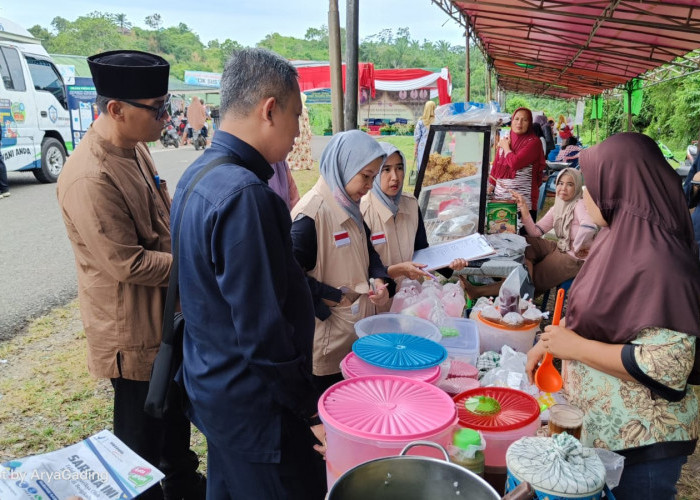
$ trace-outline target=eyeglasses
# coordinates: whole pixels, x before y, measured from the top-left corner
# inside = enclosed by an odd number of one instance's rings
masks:
[[[160,120],[164,116],[166,112],[170,115],[171,113],[171,96],[172,95],[168,94],[164,102],[158,107],[156,107],[124,99],[120,99],[121,102],[124,102],[134,107],[145,109],[152,111],[156,113],[155,117],[156,121]]]

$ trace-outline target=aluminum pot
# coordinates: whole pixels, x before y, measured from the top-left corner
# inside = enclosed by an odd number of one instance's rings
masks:
[[[501,500],[499,494],[483,479],[465,468],[449,462],[449,456],[443,447],[435,443],[427,441],[417,441],[408,444],[401,452],[399,456],[380,458],[363,463],[344,473],[332,486],[327,498],[329,500],[444,500],[450,499],[467,500]],[[440,449],[445,457],[445,461],[433,458],[406,455],[409,449],[419,445],[429,446]],[[524,500],[532,498],[533,492],[528,483],[522,483],[519,487],[508,494],[504,499],[513,500]]]

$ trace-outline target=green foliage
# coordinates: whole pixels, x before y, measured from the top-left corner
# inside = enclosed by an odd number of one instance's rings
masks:
[[[235,40],[213,40],[204,45],[185,23],[164,28],[161,14],[155,13],[144,19],[148,29],[134,27],[124,14],[94,11],[71,21],[59,16],[54,18],[49,27],[33,26],[29,31],[38,38],[50,53],[89,55],[102,51],[123,48],[159,53],[170,62],[172,75],[182,80],[185,70],[221,72],[230,54],[244,47]],[[633,117],[633,128],[665,143],[674,150],[680,150],[697,138],[700,127],[700,73],[644,88],[643,106],[639,116]],[[376,68],[407,68],[414,67],[438,70],[443,67],[449,67],[453,86],[452,101],[464,101],[466,96],[465,48],[443,41],[413,40],[407,27],[395,29],[385,29],[362,40],[359,49],[359,60],[373,62]],[[308,28],[303,39],[271,33],[257,44],[290,59],[328,60],[328,27]],[[505,111],[511,112],[521,105],[539,111],[556,120],[559,115],[574,116],[576,102],[543,98],[537,96],[508,93]],[[599,140],[627,129],[627,118],[622,109],[622,97],[607,97],[605,101],[603,118],[599,122]],[[470,50],[470,101],[484,102],[486,98],[487,65],[480,51],[472,46]],[[331,105],[312,104],[309,108],[312,132],[320,135],[327,129],[331,116]],[[591,103],[587,101],[581,139],[588,144],[595,144],[595,123],[589,119]],[[341,46],[344,54],[345,34],[341,28]],[[396,133],[409,133],[398,126]]]

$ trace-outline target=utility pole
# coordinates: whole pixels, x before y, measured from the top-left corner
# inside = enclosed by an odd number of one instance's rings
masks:
[[[338,0],[329,0],[329,11],[328,15],[329,33],[329,54],[331,78],[332,125],[332,130],[334,134],[343,130],[343,123],[344,117],[343,109],[344,103],[342,85],[342,67]]]
[[[466,83],[465,92],[465,102],[471,102],[470,91],[470,31],[470,27],[467,22],[466,33],[466,51],[465,74],[465,85]]]
[[[347,0],[346,5],[346,13],[347,17],[346,26],[346,83],[345,87],[346,91],[345,108],[345,130],[357,129],[358,109],[358,63],[359,41],[359,0]]]

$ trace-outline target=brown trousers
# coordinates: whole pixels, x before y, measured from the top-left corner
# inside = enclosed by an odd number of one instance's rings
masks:
[[[531,262],[533,266],[532,277],[536,292],[538,295],[567,280],[575,277],[583,264],[583,260],[573,258],[567,253],[562,252],[558,250],[556,242],[539,237],[526,236],[528,246],[525,252],[525,258]]]

